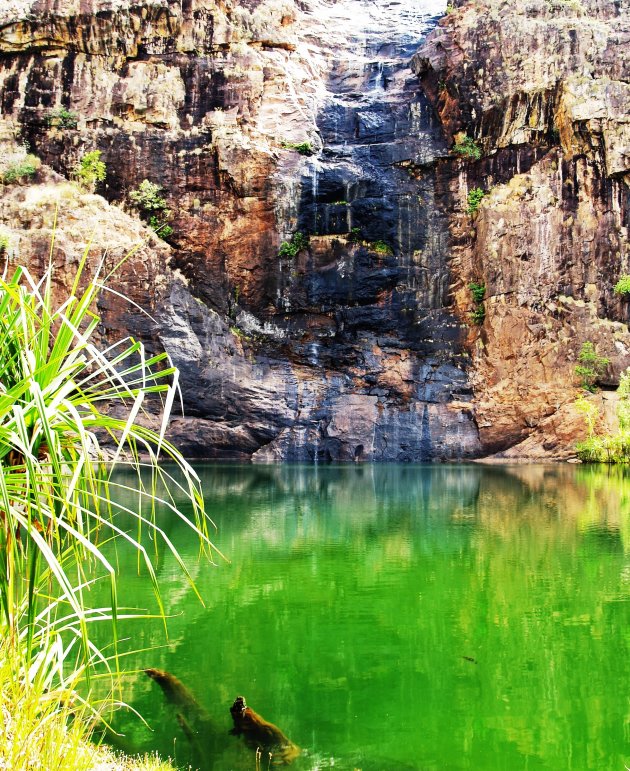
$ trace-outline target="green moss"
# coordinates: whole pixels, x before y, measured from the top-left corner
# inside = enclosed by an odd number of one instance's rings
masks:
[[[239,338],[240,339],[247,339],[247,336],[243,330],[242,330],[238,327],[234,326],[230,326],[230,331],[234,336]]]

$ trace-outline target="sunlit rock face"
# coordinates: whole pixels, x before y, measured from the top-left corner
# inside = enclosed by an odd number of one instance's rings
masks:
[[[66,177],[85,150],[101,149],[109,173],[100,193],[131,211],[127,194],[146,178],[163,186],[173,215],[172,255],[154,307],[159,329],[142,324],[131,332],[152,335],[152,345],[163,345],[180,368],[186,415],[173,423],[174,437],[185,450],[198,456],[304,460],[425,460],[464,457],[480,452],[471,406],[462,323],[449,312],[448,220],[435,201],[443,194],[436,185],[435,162],[447,152],[441,129],[409,66],[409,60],[442,11],[444,2],[369,3],[356,0],[294,4],[288,0],[216,4],[209,0],[120,2],[100,0],[14,1],[0,9],[0,81],[4,126],[17,128],[42,160]],[[310,245],[296,254],[279,256],[280,246],[298,232],[310,236]],[[76,114],[76,126],[63,126],[53,117],[61,106]]]
[[[470,281],[486,283],[486,319],[478,331],[472,330],[468,344],[473,358],[470,376],[475,392],[475,412],[485,453],[497,451],[512,457],[569,457],[583,421],[571,408],[579,388],[574,366],[582,343],[592,340],[600,354],[611,359],[602,385],[614,389],[620,373],[630,365],[629,304],[612,290],[621,275],[630,273],[628,246],[630,218],[630,59],[627,53],[630,40],[630,6],[626,0],[548,0],[458,2],[414,58],[414,66],[451,142],[464,132],[478,143],[482,159],[457,162],[450,175],[453,295],[462,316],[471,308]],[[488,192],[474,217],[465,214],[467,191],[478,186]]]

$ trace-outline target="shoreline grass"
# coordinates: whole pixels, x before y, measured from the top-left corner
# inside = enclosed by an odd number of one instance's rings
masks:
[[[84,275],[90,250],[89,243],[79,264],[73,285],[66,296],[57,299],[53,274],[54,240],[44,276],[35,278],[26,268],[16,267],[10,276],[8,265],[0,281],[0,768],[72,771],[134,769],[170,771],[171,765],[151,756],[139,761],[89,743],[93,733],[119,705],[121,663],[118,651],[118,621],[148,613],[166,621],[156,567],[158,542],[175,558],[183,575],[199,596],[188,567],[154,516],[157,504],[168,509],[171,516],[184,521],[199,540],[200,554],[211,560],[217,552],[209,537],[211,522],[206,513],[199,478],[188,462],[165,438],[169,414],[178,393],[178,374],[165,353],[150,354],[140,342],[128,337],[102,350],[92,342],[100,323],[96,302],[112,273],[104,274],[103,258],[92,276]],[[136,552],[155,602],[155,611],[131,611],[118,604],[116,562],[110,562],[102,546],[111,542]],[[158,399],[164,416],[158,430],[150,430],[138,418]],[[108,598],[97,608],[88,602],[93,583],[105,580],[109,587]],[[99,649],[91,632],[94,624],[106,624],[111,632],[106,646]],[[111,477],[118,464],[131,472],[122,485]],[[132,493],[132,503],[124,504],[116,496],[121,488]],[[93,686],[97,681],[106,683],[104,699]],[[103,436],[115,447],[112,455],[102,447]],[[161,460],[173,461],[177,470],[174,476]]]

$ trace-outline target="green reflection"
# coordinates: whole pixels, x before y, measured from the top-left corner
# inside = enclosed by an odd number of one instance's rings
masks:
[[[238,693],[307,752],[295,768],[389,769],[621,769],[630,764],[630,514],[630,478],[625,469],[576,467],[408,466],[209,466],[199,468],[210,511],[218,527],[217,543],[232,562],[214,566],[197,562],[196,545],[179,523],[163,518],[162,524],[189,562],[206,604],[201,606],[166,555],[158,575],[171,618],[169,647],[132,657],[130,666],[162,668],[174,673],[194,691],[211,717],[203,765],[207,769],[254,769],[254,758],[238,738],[229,736],[231,703]],[[188,744],[156,685],[141,673],[129,678],[127,697],[156,730],[151,735],[137,719],[124,723],[128,741],[139,750],[154,748],[188,762]],[[122,596],[129,605],[142,606],[151,601],[150,587],[121,552]],[[132,648],[166,643],[160,622],[127,623]]]

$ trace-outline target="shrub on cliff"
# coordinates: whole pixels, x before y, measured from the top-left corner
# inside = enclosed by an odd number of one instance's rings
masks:
[[[166,199],[161,195],[163,187],[146,179],[144,179],[136,190],[130,191],[129,197],[136,206],[143,211],[164,211],[167,207]]]
[[[481,303],[485,300],[486,288],[485,283],[469,282],[468,287],[472,293],[473,301],[477,304]]]
[[[173,228],[167,223],[173,212],[168,208],[166,200],[162,195],[163,187],[144,178],[137,189],[130,191],[129,197],[149,226],[153,230],[162,238],[166,239],[173,234]]]
[[[486,192],[481,188],[477,187],[470,190],[467,197],[467,213],[470,215],[476,213],[482,200],[486,196]]]
[[[106,176],[106,166],[104,162],[100,160],[101,154],[100,150],[95,150],[82,155],[73,170],[73,176],[79,183],[82,187],[91,192],[95,190],[97,183],[105,180]]]
[[[281,243],[278,253],[279,257],[287,257],[291,258],[296,256],[301,251],[309,247],[310,240],[308,235],[298,231],[291,237],[290,241]]]
[[[383,240],[381,239],[375,241],[368,244],[369,248],[376,252],[377,254],[385,256],[393,255],[393,251],[392,247]]]
[[[59,107],[47,115],[46,120],[46,124],[50,127],[56,127],[62,129],[73,129],[77,127],[78,121],[78,115],[64,107]]]
[[[474,139],[465,134],[460,138],[458,139],[452,148],[452,152],[465,158],[475,160],[479,160],[482,156],[482,151],[479,145],[476,143]]]
[[[27,154],[24,158],[9,165],[2,174],[2,181],[6,184],[11,184],[31,181],[34,178],[37,171],[41,165],[41,161],[34,154]]]
[[[470,282],[467,287],[470,289],[475,306],[470,313],[470,320],[472,324],[480,326],[484,323],[486,314],[484,302],[486,293],[486,288],[485,283]]]
[[[351,244],[356,245],[362,243],[363,239],[362,232],[360,227],[352,227],[346,235],[346,241]]]
[[[594,345],[590,340],[583,343],[578,356],[578,360],[579,364],[573,369],[580,382],[580,386],[586,390],[592,392],[596,391],[596,384],[603,375],[610,362],[608,358],[600,356],[597,352]]]
[[[630,296],[630,275],[623,274],[618,281],[614,287],[614,292],[623,296],[623,297]]]

